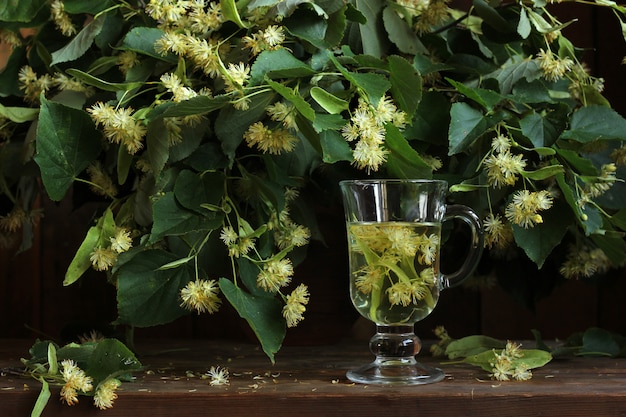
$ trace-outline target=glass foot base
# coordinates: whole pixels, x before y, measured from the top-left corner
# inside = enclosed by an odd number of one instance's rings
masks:
[[[399,358],[395,359],[377,360],[369,364],[353,370],[348,371],[346,375],[348,379],[354,382],[366,384],[384,384],[407,385],[416,385],[434,383],[443,380],[445,373],[440,369],[421,364],[414,359]]]

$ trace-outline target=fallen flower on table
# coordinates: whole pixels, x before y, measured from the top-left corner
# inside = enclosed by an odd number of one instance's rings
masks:
[[[210,378],[209,385],[213,386],[229,385],[229,372],[228,368],[225,368],[217,366],[211,366],[210,370],[202,377],[205,379]]]
[[[477,366],[488,372],[491,378],[500,381],[506,381],[513,380],[524,381],[532,378],[532,370],[543,366],[552,360],[552,355],[548,351],[537,349],[522,349],[521,344],[510,341],[505,342],[491,337],[479,335],[468,336],[457,340],[451,338],[441,325],[435,332],[442,341],[430,348],[435,356],[445,356],[449,359],[459,359],[456,361],[447,363],[465,363]]]

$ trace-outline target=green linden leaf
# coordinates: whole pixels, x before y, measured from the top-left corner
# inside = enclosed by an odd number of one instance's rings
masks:
[[[51,199],[60,202],[78,174],[82,172],[99,155],[101,148],[100,133],[95,127],[89,115],[83,111],[75,109],[47,100],[42,96],[37,134],[35,162],[39,165],[43,183]]]
[[[96,343],[90,343],[80,344],[72,342],[57,349],[57,357],[59,361],[70,359],[76,362],[81,369],[84,369],[89,360],[90,357],[96,347]]]
[[[336,96],[317,86],[315,86],[310,89],[310,94],[313,99],[326,111],[331,114],[338,114],[346,110],[350,107],[348,102]]]
[[[378,102],[391,87],[391,84],[387,78],[379,74],[373,73],[363,73],[351,72],[341,65],[337,59],[334,56],[330,55],[328,56],[335,66],[349,82],[367,95],[371,103],[375,106],[379,103]]]
[[[512,28],[510,23],[498,13],[498,11],[484,0],[474,0],[473,4],[478,14],[483,20],[484,22],[500,32],[505,33],[512,31]]]
[[[553,207],[540,213],[544,220],[543,223],[537,224],[533,227],[525,228],[513,225],[513,232],[516,243],[540,269],[554,248],[559,245],[572,223],[571,216],[567,215],[569,210],[564,203],[556,203]]]
[[[537,62],[534,60],[523,60],[515,61],[505,64],[503,68],[497,70],[492,73],[485,76],[485,78],[493,77],[498,81],[500,88],[500,94],[505,95],[511,93],[517,82],[523,79],[529,83],[541,78],[542,73]]]
[[[316,11],[310,8],[301,8],[283,21],[283,25],[291,35],[302,40],[306,43],[309,43],[319,49],[326,49],[330,48],[325,39],[328,28],[328,21],[324,16],[320,16]]]
[[[560,137],[564,139],[569,139],[583,143],[588,143],[597,140],[609,140],[613,139],[626,140],[626,119],[610,108],[604,106],[592,105],[593,106],[582,107],[573,114],[569,130],[565,131]]]
[[[340,130],[347,122],[341,115],[337,114],[330,114],[316,113],[315,119],[312,124],[315,131],[319,133],[325,130]]]
[[[389,123],[385,127],[386,131],[385,140],[385,144],[390,152],[386,164],[388,171],[398,178],[432,178],[432,169],[422,158],[417,151],[413,149],[397,127]]]
[[[170,156],[169,151],[169,133],[165,127],[163,118],[158,118],[155,120],[151,121],[148,125],[146,137],[146,153],[155,177],[158,177],[165,166]]]
[[[248,290],[250,294],[261,297],[271,297],[272,295],[257,285],[257,278],[260,270],[259,266],[250,260],[244,257],[240,257],[236,260],[238,268],[239,274],[243,283]]]
[[[384,4],[383,0],[355,0],[355,5],[358,10],[366,20],[367,22],[358,26],[360,32],[362,49],[365,55],[369,55],[380,58],[384,55],[384,51],[387,49],[386,38],[382,29],[379,24],[379,16]]]
[[[304,4],[314,11],[319,16],[327,18],[328,16],[326,12],[323,8],[316,4],[316,2],[312,0],[282,0],[284,1],[273,2],[273,10],[267,14],[273,17],[276,16],[289,16],[293,14],[300,5]]]
[[[539,148],[549,146],[555,142],[559,133],[551,123],[545,117],[533,111],[520,120],[520,125],[522,132],[532,143],[535,147]]]
[[[118,184],[124,184],[128,178],[129,173],[134,163],[133,155],[131,155],[123,145],[118,148],[117,163],[117,168]]]
[[[450,102],[445,96],[438,92],[433,92],[425,91],[423,95],[413,119],[412,124],[404,127],[404,134],[408,138],[435,144],[439,145],[447,143],[448,137],[448,127],[450,124]]]
[[[473,335],[452,341],[446,348],[445,352],[447,357],[450,359],[456,359],[476,355],[485,351],[496,349],[504,349],[506,345],[506,342],[487,336],[479,335]]]
[[[261,296],[253,295],[244,291],[227,278],[220,278],[219,283],[221,291],[242,318],[246,320],[256,335],[261,344],[263,350],[273,364],[275,361],[275,355],[279,350],[286,334],[286,325],[281,313],[282,308],[280,302],[274,297]]]
[[[172,63],[176,63],[178,59],[174,54],[163,55],[155,50],[154,45],[165,33],[161,30],[156,28],[144,27],[134,27],[126,34],[120,47],[122,49],[131,51],[157,59],[161,61],[165,60]]]
[[[52,53],[52,60],[50,64],[52,66],[57,64],[76,60],[85,54],[92,44],[97,35],[99,34],[102,29],[105,19],[104,17],[97,17],[86,25],[70,42],[60,49]]]
[[[305,101],[303,97],[296,91],[281,84],[268,79],[266,81],[271,88],[278,93],[287,101],[294,105],[295,109],[302,115],[307,119],[311,121],[315,120],[315,112],[311,105]]]
[[[422,98],[422,79],[419,73],[408,61],[401,57],[396,55],[392,55],[388,59],[390,75],[391,89],[391,93],[400,109],[406,113],[409,120],[412,119],[414,114],[417,109]]]
[[[623,208],[616,213],[614,213],[611,217],[611,222],[614,226],[626,231],[626,208]]]
[[[131,381],[130,372],[138,370],[143,366],[130,349],[117,339],[108,338],[101,341],[97,342],[96,346],[89,358],[85,371],[88,375],[92,377],[94,387],[112,377],[122,380]]]
[[[7,107],[0,104],[0,115],[16,123],[22,123],[35,120],[39,113],[39,109],[35,108],[11,107]]]
[[[172,163],[182,161],[191,156],[198,150],[209,128],[209,122],[207,119],[203,118],[199,123],[192,126],[190,125],[183,126],[181,130],[181,136],[184,140],[171,146],[170,149],[170,155],[168,161]]]
[[[538,169],[533,171],[523,171],[522,176],[529,179],[538,181],[550,178],[560,173],[564,172],[564,167],[561,165],[550,165]]]
[[[234,22],[240,28],[246,28],[248,25],[242,20],[237,7],[235,0],[220,0],[220,4],[222,13],[225,19],[228,21]]]
[[[582,337],[583,345],[578,354],[585,356],[604,356],[615,357],[619,355],[621,351],[620,342],[624,343],[624,338],[616,334],[600,328],[589,328],[584,332]]]
[[[597,170],[593,163],[587,158],[582,157],[576,152],[572,150],[564,149],[557,149],[557,155],[562,158],[575,170],[581,175],[597,176]]]
[[[193,265],[185,264],[173,269],[159,269],[164,265],[178,260],[178,256],[162,250],[146,250],[138,253],[130,260],[122,265],[118,270],[117,289],[118,317],[116,324],[126,324],[138,327],[148,327],[170,322],[184,315],[188,312],[180,306],[180,292],[189,282],[195,278],[195,271]]]
[[[373,105],[376,106],[378,102],[385,94],[391,86],[391,84],[384,76],[373,73],[359,73],[351,72],[345,77],[351,82],[366,93]]]
[[[81,71],[77,69],[69,68],[66,72],[84,83],[102,90],[107,91],[115,92],[120,91],[129,91],[140,87],[145,84],[142,82],[114,83],[108,82],[91,75],[85,72]]]
[[[464,84],[448,78],[445,79],[463,95],[481,105],[486,110],[493,110],[494,106],[501,102],[503,98],[500,94],[494,91],[485,89],[465,86]]]
[[[64,11],[70,14],[77,14],[88,13],[94,15],[114,5],[113,0],[63,0]]]
[[[223,108],[229,103],[231,98],[225,95],[221,95],[212,97],[203,95],[201,95],[176,103],[166,103],[162,115],[165,117],[179,117],[204,114]],[[155,109],[156,113],[160,111]]]
[[[466,103],[460,102],[453,104],[450,111],[450,115],[449,142],[449,146],[448,155],[453,155],[465,151],[473,142],[477,137],[487,130],[487,123],[483,113],[473,108]]]
[[[518,23],[517,29],[517,33],[524,39],[526,39],[530,36],[532,28],[525,8],[522,7],[520,10],[520,19]]]
[[[295,57],[285,48],[281,48],[274,51],[265,51],[259,54],[251,68],[250,73],[249,85],[254,86],[262,82],[266,77],[271,79],[290,78],[297,78],[315,75],[315,71],[309,66]]]
[[[574,187],[566,181],[564,174],[560,173],[555,176],[560,189],[562,192],[572,212],[575,213],[577,221],[582,227],[587,235],[590,235],[598,231],[602,226],[602,218],[599,210],[595,207],[588,204],[581,208],[579,204]]]
[[[382,15],[384,26],[389,36],[389,40],[395,44],[401,52],[406,54],[415,55],[419,53],[423,54],[427,54],[427,49],[419,39],[415,31],[409,25],[406,20],[402,18],[394,7],[388,6],[384,8]]]
[[[232,106],[227,106],[221,109],[214,126],[215,133],[221,143],[223,151],[230,160],[234,160],[236,151],[243,140],[243,135],[251,124],[262,118],[265,113],[267,107],[276,95],[271,92],[255,95],[251,100],[248,110],[244,112],[236,109]]]
[[[40,417],[42,414],[51,396],[51,393],[49,387],[49,383],[43,378],[37,378],[42,384],[42,388],[38,396],[32,411],[31,413],[31,417]]]
[[[535,80],[531,82],[526,81],[526,79],[519,79],[513,87],[511,93],[508,98],[518,103],[524,103],[528,104],[533,103],[554,103],[555,99],[550,95],[550,91],[541,80]]]
[[[179,174],[176,180],[174,191],[177,201],[184,207],[202,214],[207,214],[207,210],[202,208],[202,204],[210,204],[215,206],[219,206],[223,196],[224,184],[225,179],[223,174],[219,172],[206,173],[202,175],[193,172],[189,170],[182,170]]]
[[[350,146],[341,135],[340,133],[334,130],[325,130],[320,133],[320,143],[323,151],[322,158],[325,163],[334,163],[340,161],[353,161],[353,154]]]
[[[12,1],[6,1],[0,2],[0,21],[7,22],[31,22],[33,19],[44,6],[47,2],[47,0],[39,0],[21,1],[16,0]]]
[[[178,203],[173,192],[168,192],[153,203],[153,217],[154,221],[150,236],[149,243],[155,243],[160,239],[168,235],[183,235],[192,232],[202,230],[212,230],[218,227],[221,223],[221,217],[215,215],[215,211],[211,213],[211,217],[204,216],[183,207]]]
[[[328,18],[328,25],[324,39],[325,43],[330,47],[335,47],[341,44],[341,42],[344,38],[347,26],[346,8],[343,1],[336,1],[335,4],[341,7],[338,10],[332,13]]]

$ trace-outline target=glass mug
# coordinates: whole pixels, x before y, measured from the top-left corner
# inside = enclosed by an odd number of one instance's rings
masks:
[[[347,372],[347,378],[354,382],[373,384],[422,384],[440,381],[445,376],[441,370],[418,363],[414,357],[421,348],[421,342],[414,332],[414,324],[429,315],[436,306],[441,290],[457,285],[471,274],[480,260],[483,246],[483,233],[480,219],[470,208],[460,205],[446,205],[447,182],[440,180],[385,179],[381,180],[346,180],[340,182],[347,226],[350,276],[350,294],[353,305],[360,314],[376,324],[377,332],[370,341],[370,350],[377,356],[374,362]],[[441,229],[443,221],[460,218],[471,230],[471,242],[466,258],[458,271],[443,275],[440,270]]]

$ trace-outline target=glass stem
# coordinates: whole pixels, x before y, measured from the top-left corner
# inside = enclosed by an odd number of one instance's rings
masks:
[[[390,360],[411,360],[418,354],[421,349],[421,340],[414,334],[414,325],[377,325],[377,333],[370,339],[370,350],[377,358],[377,360],[385,361]]]

